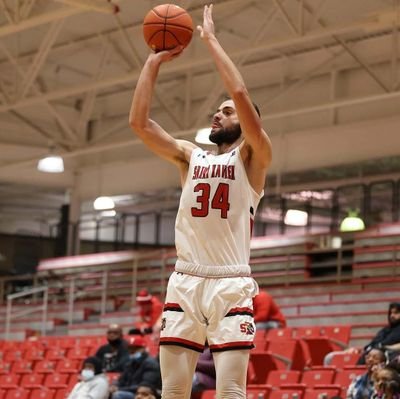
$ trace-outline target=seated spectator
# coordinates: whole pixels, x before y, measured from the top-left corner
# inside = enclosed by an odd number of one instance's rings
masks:
[[[400,399],[400,376],[398,372],[387,366],[382,368],[377,371],[375,376],[374,393],[372,396],[372,399]]]
[[[66,399],[107,399],[109,394],[109,385],[108,380],[105,374],[103,374],[101,361],[96,357],[89,357],[83,361],[82,369],[80,373],[80,381],[76,384],[71,392]]]
[[[130,336],[128,340],[128,347],[130,354],[130,360],[117,382],[110,387],[110,391],[112,394],[112,399],[134,399],[138,386],[145,384],[151,385],[156,389],[161,389],[161,376],[159,362],[147,353],[146,344],[144,338],[140,336]]]
[[[378,332],[369,344],[367,345],[361,350],[357,348],[350,348],[345,351],[337,352],[332,352],[326,355],[324,361],[324,365],[329,365],[333,357],[338,353],[360,353],[360,357],[357,364],[365,364],[365,356],[371,349],[376,348],[385,350],[387,347],[395,344],[400,343],[400,303],[393,302],[389,304],[388,313],[388,325],[380,330]]]
[[[95,355],[97,357],[101,360],[104,371],[109,372],[122,372],[129,361],[129,354],[127,342],[123,338],[123,333],[122,329],[119,325],[115,324],[111,324],[108,328],[107,333],[107,337],[108,343],[100,347],[97,351]]]
[[[192,386],[192,393],[196,393],[201,392],[208,389],[215,389],[216,385],[216,375],[213,357],[208,347],[205,347],[204,351],[200,355],[196,367],[193,379]]]
[[[152,295],[146,289],[142,289],[138,294],[136,298],[136,302],[139,307],[139,321],[134,328],[129,331],[129,334],[151,334],[155,325],[159,322],[163,309],[163,305],[160,300],[156,297]]]
[[[366,364],[366,373],[358,376],[353,380],[349,387],[347,391],[346,398],[349,399],[370,399],[374,391],[373,373],[376,368],[384,365],[385,360],[385,355],[383,351],[379,349],[371,349],[365,358]]]
[[[286,327],[286,320],[284,316],[270,294],[264,290],[260,290],[259,294],[253,298],[253,304],[254,320],[257,329],[262,329],[264,330],[274,328],[282,328]]]
[[[152,386],[148,384],[142,384],[140,385],[139,385],[136,392],[135,399],[161,399],[161,396],[159,392]]]

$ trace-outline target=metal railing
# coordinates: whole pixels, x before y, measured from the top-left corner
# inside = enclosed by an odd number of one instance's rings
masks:
[[[7,305],[6,316],[5,337],[7,341],[10,337],[10,332],[12,320],[20,317],[29,315],[37,312],[42,311],[42,316],[41,331],[42,337],[46,335],[47,310],[48,308],[48,287],[44,286],[31,289],[21,292],[7,295]],[[35,298],[38,293],[43,292],[43,304],[40,306],[34,308],[26,309],[19,311],[13,310],[13,300],[18,299],[25,297],[31,296]]]

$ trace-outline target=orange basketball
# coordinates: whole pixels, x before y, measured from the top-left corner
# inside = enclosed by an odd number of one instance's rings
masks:
[[[173,4],[164,4],[154,7],[145,17],[143,23],[143,33],[146,42],[153,51],[158,52],[164,50],[170,50],[180,45],[186,47],[191,40],[193,32],[193,24],[192,19],[185,9]]]

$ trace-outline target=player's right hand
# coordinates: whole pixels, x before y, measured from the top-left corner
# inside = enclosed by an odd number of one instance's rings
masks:
[[[170,50],[166,50],[155,53],[150,54],[149,58],[150,57],[156,59],[161,63],[170,61],[179,56],[182,52],[184,48],[183,46],[178,46]]]

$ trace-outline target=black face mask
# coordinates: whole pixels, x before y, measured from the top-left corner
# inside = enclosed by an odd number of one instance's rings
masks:
[[[108,341],[110,345],[116,347],[114,346],[119,346],[121,344],[122,340],[121,338],[118,338],[116,339],[111,340],[109,338]]]

